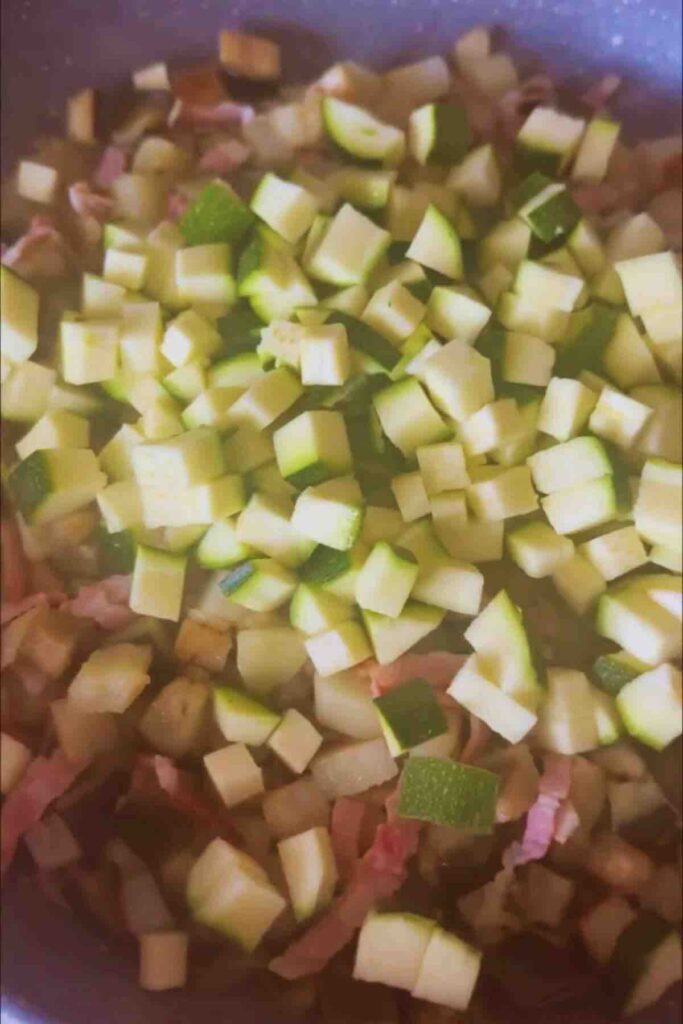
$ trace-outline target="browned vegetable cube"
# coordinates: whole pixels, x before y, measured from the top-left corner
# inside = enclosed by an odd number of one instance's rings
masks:
[[[221,632],[187,617],[181,625],[176,636],[175,649],[176,655],[180,661],[193,663],[213,673],[220,672],[225,666],[226,660],[232,645],[232,635],[228,632]]]
[[[235,76],[257,80],[271,80],[279,78],[281,73],[281,56],[279,44],[261,37],[225,30],[219,34],[219,52],[220,60],[227,70]]]

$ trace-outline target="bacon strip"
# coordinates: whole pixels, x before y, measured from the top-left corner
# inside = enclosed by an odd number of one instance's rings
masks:
[[[105,630],[118,630],[128,625],[134,616],[128,605],[131,581],[131,576],[112,576],[91,585],[82,586],[75,597],[64,604],[62,609],[79,618],[90,618]]]
[[[37,215],[32,218],[28,231],[3,253],[2,264],[29,279],[38,278],[51,278],[64,276],[73,257],[61,233],[55,226],[51,218],[45,215]]]
[[[140,755],[137,759],[132,774],[129,795],[164,802],[179,813],[193,820],[197,826],[207,830],[215,836],[220,835],[235,842],[235,833],[229,820],[223,810],[197,792],[189,775],[177,768],[170,758],[160,755]]]
[[[229,139],[213,146],[206,150],[200,159],[198,167],[200,171],[221,175],[227,175],[241,166],[249,159],[251,152],[249,148],[238,139]]]
[[[169,115],[168,122],[169,126],[191,126],[195,128],[215,128],[219,126],[240,126],[252,120],[255,115],[254,107],[230,101],[226,101],[212,105],[191,104],[181,100],[177,100]]]
[[[373,844],[357,865],[345,891],[335,900],[328,912],[282,954],[271,962],[270,969],[283,978],[293,980],[319,973],[335,955],[349,943],[367,915],[379,901],[389,898],[403,885],[406,875],[406,863],[417,851],[420,823],[398,819],[378,826]]]
[[[335,802],[332,810],[330,831],[332,844],[339,874],[342,879],[349,878],[360,856],[361,838],[367,805],[359,800],[346,797],[342,797]]]
[[[128,163],[128,152],[120,146],[111,145],[106,147],[93,177],[93,183],[98,188],[109,189],[115,180],[126,171]]]
[[[60,750],[56,750],[49,758],[38,757],[31,763],[19,784],[10,793],[4,802],[0,816],[1,841],[0,846],[0,870],[4,873],[13,860],[19,841],[26,831],[39,821],[49,806],[70,787],[83,767],[68,762]]]
[[[572,774],[572,759],[563,755],[548,755],[544,760],[544,770],[539,782],[539,795],[527,814],[525,831],[521,842],[513,842],[503,856],[504,867],[516,867],[545,857],[555,837],[559,813],[563,803],[567,799],[571,784]]]

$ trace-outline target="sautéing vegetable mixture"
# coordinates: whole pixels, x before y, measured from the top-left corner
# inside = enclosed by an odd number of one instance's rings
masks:
[[[133,74],[138,100],[102,147],[96,140],[94,91],[86,89],[68,102],[66,139],[43,140],[6,186],[3,228],[15,238],[2,257],[2,393],[5,511],[2,528],[2,868],[32,869],[50,894],[116,935],[138,938],[142,987],[226,989],[245,979],[303,1014],[317,1007],[325,1019],[431,1022],[481,1019],[479,969],[508,959],[500,944],[525,931],[567,952],[580,944],[626,1016],[652,1004],[681,976],[679,810],[657,781],[657,764],[681,735],[681,139],[671,138],[628,146],[605,106],[620,83],[612,75],[561,113],[551,78],[525,78],[480,28],[457,41],[451,64],[438,56],[380,75],[348,61],[305,88],[279,89],[280,49],[267,39],[222,32],[218,63],[176,71],[158,63]]]

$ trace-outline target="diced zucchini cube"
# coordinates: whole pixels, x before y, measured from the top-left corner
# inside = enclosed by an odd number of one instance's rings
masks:
[[[400,281],[392,281],[375,292],[364,310],[361,319],[395,345],[399,345],[413,333],[423,319],[425,307]]]
[[[459,428],[459,436],[469,456],[484,454],[504,444],[517,440],[524,432],[525,424],[521,417],[519,409],[514,399],[504,398],[487,404],[469,417]]]
[[[542,499],[541,505],[553,529],[559,534],[571,534],[596,527],[615,519],[618,511],[614,479],[610,474],[594,480],[556,491]]]
[[[351,549],[361,530],[363,515],[363,501],[359,486],[353,477],[340,477],[306,489],[297,499],[291,521],[293,528],[303,535],[320,544],[342,551]]]
[[[184,303],[199,306],[203,304],[226,308],[233,305],[236,294],[236,285],[231,271],[232,257],[229,243],[213,243],[180,249],[175,254],[175,270],[178,295]]]
[[[474,291],[464,287],[458,288],[437,286],[432,290],[427,307],[426,323],[438,335],[449,340],[456,339],[469,345],[473,344],[491,317],[491,311]]]
[[[331,386],[344,384],[351,374],[350,353],[346,328],[340,324],[325,324],[318,326],[309,326],[301,340],[301,380],[304,385],[315,385]]]
[[[434,270],[453,280],[460,280],[463,276],[463,263],[461,243],[456,229],[436,205],[429,205],[406,253],[406,257],[429,269]]]
[[[427,821],[434,824],[458,828],[466,833],[479,834],[490,834],[495,818],[495,807],[500,781],[499,776],[485,769],[441,759],[428,757],[412,757],[406,762],[402,776],[399,801],[399,813],[401,817]]]
[[[634,527],[624,527],[591,539],[580,546],[580,552],[598,571],[605,581],[611,581],[646,564],[648,557],[639,535]]]
[[[298,380],[291,371],[283,367],[269,372],[252,383],[248,389],[232,406],[230,418],[232,424],[242,427],[251,427],[257,430],[262,430],[269,426],[292,405],[302,395],[302,389]]]
[[[441,410],[456,421],[462,422],[488,402],[493,401],[494,395],[490,360],[480,354],[461,341],[452,340],[426,362],[423,371],[425,383],[432,399]]]
[[[190,309],[179,314],[166,328],[161,348],[162,355],[176,368],[198,360],[204,362],[208,361],[218,350],[220,343],[220,336],[214,325],[197,311]]]
[[[118,250],[113,248],[107,248],[103,266],[103,276],[105,281],[130,290],[136,291],[142,288],[144,282],[147,266],[147,257],[145,253]]]
[[[18,195],[32,202],[50,205],[55,198],[59,182],[59,175],[57,170],[53,167],[32,161],[24,160],[19,163],[16,181],[16,190]]]
[[[16,365],[12,364],[8,374],[2,384],[1,395],[2,419],[23,422],[35,422],[46,412],[57,377],[56,371],[33,361],[27,360]]]
[[[315,543],[304,535],[294,526],[292,519],[294,506],[287,497],[261,494],[255,493],[238,519],[236,534],[239,541],[260,551],[291,569],[306,561],[315,547]]]
[[[20,363],[30,358],[36,350],[38,339],[39,296],[34,288],[3,265],[0,269],[0,350],[3,356],[12,363]]]
[[[342,414],[335,411],[319,410],[303,413],[273,433],[273,441],[278,468],[282,476],[296,487],[304,488],[344,474],[352,469],[352,457],[345,423]]]
[[[264,792],[264,786],[262,770],[256,763],[244,743],[235,743],[206,755],[203,759],[206,770],[222,802],[229,808],[236,806]]]
[[[212,524],[202,538],[196,550],[197,563],[203,568],[214,569],[230,567],[249,558],[255,553],[253,548],[239,540],[237,533],[237,519],[226,518]]]
[[[331,95],[324,98],[322,106],[323,121],[327,132],[336,145],[348,152],[355,160],[378,162],[388,165],[400,164],[405,154],[406,142],[404,133],[391,125],[385,124],[360,107]]]
[[[390,755],[384,739],[380,738],[338,745],[327,748],[316,757],[311,766],[312,775],[319,788],[328,798],[333,799],[344,796],[353,796],[366,791],[371,787],[381,785],[397,776],[398,768],[394,760]]]
[[[233,601],[252,611],[261,612],[272,611],[288,601],[296,588],[297,579],[293,572],[272,559],[264,558],[252,558],[234,567],[220,582],[220,589]]]
[[[413,999],[421,999],[457,1010],[465,1010],[469,1005],[480,971],[482,954],[455,935],[438,928],[432,934],[415,984],[412,990]]]
[[[450,430],[429,400],[419,382],[414,379],[407,379],[391,385],[374,396],[373,405],[378,416],[384,433],[406,456],[412,455],[419,447],[443,440],[450,434]]]
[[[47,411],[36,423],[16,444],[16,451],[22,461],[35,451],[49,448],[89,448],[90,428],[89,421],[82,417],[63,410]]]
[[[179,621],[184,586],[187,557],[147,547],[139,546],[136,555],[130,601],[130,608],[139,614],[174,621]]]
[[[377,660],[382,664],[387,664],[399,657],[440,625],[445,615],[444,610],[414,601],[408,601],[400,616],[394,618],[367,611],[363,611],[363,619],[374,649]]]
[[[230,410],[238,399],[243,393],[242,389],[234,387],[212,387],[204,390],[191,402],[186,406],[181,415],[182,422],[188,430],[194,429],[202,426],[210,426],[223,431],[230,425]]]
[[[412,990],[417,980],[420,968],[435,925],[434,921],[414,914],[402,913],[381,913],[373,912],[365,919],[359,936],[353,975],[355,979],[369,983],[379,983],[408,991]],[[391,957],[385,956],[388,948],[394,950]]]
[[[362,626],[357,622],[349,620],[325,632],[305,640],[306,650],[318,673],[324,676],[328,676],[352,667],[371,656],[371,649]]]
[[[118,366],[119,358],[120,326],[118,322],[98,321],[80,321],[63,319],[60,328],[60,352],[62,377],[68,383],[79,385],[107,381],[115,376]]]
[[[557,590],[571,608],[579,615],[585,614],[592,608],[606,588],[606,582],[598,571],[583,555],[577,553],[572,557],[558,566],[553,573],[553,582]]]
[[[375,706],[390,753],[394,758],[428,741],[446,734],[448,730],[448,724],[444,713],[437,701],[432,688],[429,683],[421,679],[414,679],[375,699]]]
[[[76,710],[88,714],[109,712],[122,714],[142,692],[150,682],[149,668],[152,657],[151,646],[128,643],[118,643],[94,651],[82,666],[70,684],[68,690],[68,701]]]
[[[142,488],[157,486],[172,491],[180,491],[197,484],[205,483],[224,474],[224,463],[219,434],[208,426],[188,431],[170,440],[134,445],[131,455],[135,477]]]
[[[410,552],[394,547],[386,542],[380,541],[375,544],[358,577],[356,588],[356,599],[359,607],[393,617],[400,615],[415,583],[419,570],[416,560]]]
[[[526,161],[533,166],[548,173],[561,172],[568,164],[577,148],[584,133],[585,123],[583,119],[569,117],[548,107],[538,106],[528,116],[517,137],[517,146]]]
[[[502,180],[493,145],[486,144],[473,149],[449,175],[448,184],[458,193],[463,196],[468,205],[476,207],[485,207],[495,205],[501,196]]]
[[[163,336],[163,324],[160,304],[156,302],[128,302],[123,306],[120,336],[120,351],[122,366],[134,374],[161,374],[163,361],[160,350],[161,341]]]
[[[604,369],[620,388],[627,390],[638,385],[657,384],[662,380],[653,355],[645,339],[640,333],[631,317],[625,313],[618,316],[614,333],[604,352],[603,359]]]
[[[501,371],[503,379],[508,382],[546,388],[549,384],[556,355],[555,350],[546,342],[531,335],[517,332],[508,332],[506,336]]]
[[[516,466],[502,471],[492,478],[473,483],[466,490],[467,502],[476,517],[483,520],[501,520],[527,514],[538,508],[538,499],[532,484],[531,474],[527,466]]]
[[[649,459],[645,464],[641,477],[634,509],[634,521],[639,534],[647,541],[654,544],[663,544],[669,547],[675,552],[680,552],[683,546],[680,525],[683,514],[683,470],[681,466],[661,459]]]
[[[323,740],[322,736],[309,720],[294,708],[289,708],[283,716],[282,720],[268,740],[268,747],[294,774],[300,774],[304,772],[322,744]]]
[[[431,509],[429,498],[424,485],[423,477],[419,471],[414,471],[409,473],[400,474],[392,479],[390,486],[400,512],[403,522],[412,522],[429,514]]]
[[[595,480],[612,472],[611,464],[604,447],[598,439],[587,437],[579,437],[562,444],[554,445],[529,457],[527,461],[532,473],[534,484],[541,493],[550,494],[556,491],[580,485]]]
[[[500,560],[503,556],[504,521],[479,521],[469,520],[465,525],[444,527],[435,521],[439,538],[451,556],[462,561],[475,564]]]
[[[297,631],[286,626],[266,626],[241,629],[237,636],[237,667],[247,689],[258,694],[268,694],[279,686],[288,682],[303,666],[306,660],[306,652],[303,641]]]
[[[193,246],[218,243],[238,243],[254,221],[254,215],[226,182],[219,179],[207,184],[180,222],[180,230],[188,245]]]
[[[14,468],[8,478],[8,487],[16,506],[28,523],[37,525],[59,519],[89,504],[106,485],[107,481],[105,474],[101,472],[94,452],[88,449],[72,449],[63,448],[37,450]]]
[[[290,622],[298,630],[308,636],[312,636],[326,631],[339,623],[348,619],[350,613],[349,604],[344,600],[326,592],[319,587],[301,583],[293,595],[290,607]]]
[[[584,427],[597,402],[598,395],[579,381],[569,378],[553,377],[549,382],[541,403],[538,421],[538,429],[560,441],[566,441],[577,435]]]
[[[589,428],[596,434],[624,448],[629,448],[643,428],[652,413],[651,408],[610,388],[604,388],[589,419]]]
[[[602,116],[596,116],[589,123],[580,144],[572,169],[572,178],[579,181],[598,182],[603,180],[607,172],[609,161],[619,136],[621,125]]]
[[[295,916],[298,922],[304,921],[326,907],[331,901],[338,878],[336,863],[328,829],[320,826],[279,841],[278,852]]]
[[[454,442],[434,444],[419,447],[416,452],[419,467],[426,492],[430,498],[445,492],[459,490],[468,486],[470,481],[462,445]]]
[[[308,271],[314,278],[339,286],[350,285],[365,282],[388,247],[391,239],[388,232],[378,227],[368,218],[354,209],[351,205],[345,204],[336,214],[308,262]]]
[[[143,510],[138,484],[134,480],[117,481],[104,488],[97,496],[97,502],[107,529],[111,533],[142,525],[143,521]]]
[[[681,671],[669,664],[664,664],[638,676],[623,687],[616,698],[617,708],[629,733],[652,748],[662,750],[680,735],[683,730],[682,718],[683,702]]]
[[[266,742],[281,723],[281,716],[260,702],[228,686],[214,688],[213,694],[215,721],[225,739],[230,743],[239,743],[259,746]]]
[[[680,269],[672,252],[650,254],[623,261],[617,263],[615,269],[621,281],[631,313],[635,316],[652,307],[680,306],[683,293]]]
[[[295,243],[308,231],[318,210],[318,204],[314,196],[300,185],[282,179],[269,172],[262,178],[251,199],[250,206],[253,212],[288,242]]]
[[[682,642],[679,619],[640,588],[625,585],[605,594],[600,598],[596,615],[596,630],[600,635],[612,640],[647,665],[656,665],[680,656]]]
[[[560,536],[546,524],[538,522],[524,525],[510,532],[507,540],[510,557],[530,577],[538,579],[553,575],[559,566],[570,559],[574,553],[574,545],[568,538]]]

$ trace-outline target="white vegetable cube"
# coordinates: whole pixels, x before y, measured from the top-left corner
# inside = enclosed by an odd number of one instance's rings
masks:
[[[432,290],[427,307],[426,323],[438,335],[449,340],[456,339],[468,345],[472,345],[490,318],[492,312],[472,289],[437,286]]]
[[[589,420],[589,427],[592,432],[622,447],[630,447],[652,414],[650,407],[610,388],[605,388],[601,393]]]
[[[329,801],[312,778],[307,776],[289,784],[267,792],[263,798],[262,809],[266,825],[272,836],[279,839],[298,834],[310,828],[329,824],[330,814]]]
[[[399,345],[413,333],[423,319],[425,307],[400,281],[392,281],[374,293],[360,318],[395,345]]]
[[[244,743],[236,743],[206,755],[203,760],[208,774],[220,798],[228,808],[238,805],[265,791],[262,769],[257,765]]]
[[[319,483],[329,478],[338,477],[352,469],[352,456],[344,419],[341,413],[331,410],[317,410],[302,413],[274,432],[273,441],[278,468],[283,478],[298,488]]]
[[[108,248],[105,253],[103,272],[104,279],[109,282],[134,291],[142,288],[147,268],[147,254],[119,250],[112,248]]]
[[[598,439],[587,437],[579,437],[562,444],[555,445],[534,454],[528,458],[527,463],[531,470],[535,487],[542,493],[549,494],[596,480],[612,472],[612,467],[604,447]]]
[[[115,318],[121,315],[126,296],[125,287],[105,280],[91,273],[84,273],[82,281],[81,311],[83,315],[94,319],[105,318]]]
[[[327,906],[331,902],[338,879],[338,874],[333,850],[328,829],[323,827],[317,827],[282,840],[278,844],[278,852],[295,916],[298,922],[305,921]]]
[[[89,764],[98,755],[115,749],[119,741],[117,721],[114,715],[109,713],[96,713],[82,712],[67,697],[51,702],[50,707],[51,716],[58,742],[67,759],[73,763]]]
[[[583,278],[563,273],[550,266],[525,259],[519,266],[512,289],[517,295],[535,300],[538,305],[544,308],[558,310],[567,313],[571,312],[575,307],[584,285]]]
[[[301,669],[306,660],[306,652],[302,638],[297,631],[286,626],[265,626],[240,629],[237,635],[237,667],[247,689],[257,694],[267,694],[288,681]]]
[[[683,732],[683,701],[681,671],[669,664],[664,664],[637,677],[623,687],[616,699],[617,706],[628,731],[634,736],[657,750],[663,749]]]
[[[187,979],[188,935],[183,932],[157,932],[139,936],[139,979],[140,987],[148,991],[164,991],[184,987]]]
[[[570,558],[557,567],[553,573],[553,582],[557,591],[577,614],[584,615],[591,609],[599,597],[607,590],[607,585],[596,568],[582,554],[575,554]]]
[[[603,368],[619,387],[626,391],[638,385],[657,384],[662,380],[653,355],[646,340],[641,334],[632,318],[625,312],[618,317],[613,335],[603,354]]]
[[[540,712],[539,738],[543,746],[557,753],[571,755],[594,749],[598,744],[595,704],[591,684],[583,672],[562,668],[549,668],[547,674],[548,692]]]
[[[316,198],[302,186],[286,181],[274,174],[267,173],[256,188],[250,203],[251,209],[268,225],[288,242],[295,243],[308,231],[318,211],[318,204]]]
[[[538,499],[532,484],[531,474],[527,466],[517,466],[503,471],[492,478],[473,483],[466,491],[467,503],[477,518],[490,521],[501,520],[527,514],[538,508]]]
[[[275,455],[273,443],[269,435],[252,427],[239,427],[227,436],[223,443],[223,449],[226,465],[233,472],[247,473],[256,470],[273,461]]]
[[[180,491],[197,484],[204,483],[216,478],[224,473],[224,463],[219,434],[212,429],[204,427],[188,431],[171,440],[133,445],[131,458],[136,479],[142,489],[155,486]]]
[[[611,521],[616,517],[618,510],[613,478],[610,474],[597,479],[557,491],[542,499],[541,505],[551,525],[556,532],[565,535],[587,530]]]
[[[406,253],[407,258],[454,280],[460,280],[463,275],[463,265],[461,243],[458,235],[450,220],[432,203],[427,208],[417,229],[413,234],[411,243]]]
[[[514,441],[525,432],[525,424],[514,399],[504,398],[485,405],[460,425],[459,436],[470,456],[484,454],[502,445]]]
[[[137,483],[133,480],[117,481],[105,488],[95,497],[107,529],[110,533],[125,530],[133,526],[141,525],[143,521],[143,508],[139,489]]]
[[[156,302],[136,302],[123,305],[120,339],[121,362],[125,368],[136,374],[159,374],[162,369],[162,360],[160,349],[163,333],[163,323],[160,304]]]
[[[128,643],[119,643],[95,650],[83,664],[68,687],[68,702],[81,713],[106,712],[123,713],[150,683],[149,667],[152,657],[152,650],[150,646]]]
[[[191,869],[187,885],[187,900],[195,920],[219,931],[236,941],[246,952],[252,952],[258,945],[266,932],[285,908],[286,901],[274,886],[269,882],[265,872],[255,860],[220,839],[216,839],[207,847]]]
[[[423,477],[419,471],[408,472],[395,477],[391,481],[391,488],[402,518],[404,522],[412,522],[429,514],[431,509],[430,502],[424,483]]]
[[[346,329],[342,324],[323,324],[318,327],[309,326],[301,340],[301,353],[300,360],[302,385],[323,385],[330,386],[343,384],[348,378],[351,372],[350,353]]]
[[[381,785],[398,775],[398,768],[390,753],[383,737],[360,742],[348,743],[326,748],[314,761],[311,768],[313,777],[321,790],[328,798],[333,799],[343,796],[353,796],[366,791],[373,786]]]
[[[2,384],[1,399],[3,419],[30,422],[37,420],[46,412],[57,380],[57,371],[29,359],[19,363],[11,365]]]
[[[24,436],[16,444],[17,453],[22,461],[35,451],[47,448],[71,447],[76,448],[89,448],[90,426],[88,420],[78,415],[60,409],[46,412]]]
[[[372,652],[366,635],[361,625],[355,621],[349,620],[325,632],[305,640],[305,648],[317,671],[324,676],[332,675],[354,666],[370,657]]]
[[[361,740],[376,738],[381,735],[381,728],[370,690],[370,681],[352,670],[326,677],[315,676],[314,683],[315,717],[319,724],[344,736]]]
[[[228,307],[233,303],[235,296],[235,283],[231,272],[232,262],[231,248],[228,243],[212,243],[180,249],[175,254],[175,274],[178,293],[183,302],[195,305],[214,304],[218,307]]]
[[[357,211],[348,202],[336,214],[308,263],[308,270],[313,277],[338,286],[351,285],[365,281],[390,244],[391,238],[388,232],[378,227],[367,217]]]
[[[238,399],[244,393],[242,389],[234,387],[211,387],[204,390],[191,402],[186,406],[181,415],[182,421],[188,430],[203,426],[212,426],[219,430],[224,430],[230,425],[230,410]]]
[[[632,315],[639,315],[645,310],[652,307],[680,306],[683,295],[680,269],[672,251],[641,256],[633,259],[617,262],[615,268],[621,280],[629,307]]]
[[[572,378],[562,378],[554,377],[549,382],[541,403],[538,421],[538,429],[560,441],[566,441],[575,436],[583,429],[598,400],[597,394],[579,381]]]
[[[647,563],[648,557],[638,533],[634,527],[624,527],[595,538],[581,545],[579,550],[598,571],[605,581],[611,581]]]
[[[480,951],[472,947],[454,935],[437,927],[432,934],[411,994],[416,999],[422,999],[457,1010],[466,1010],[469,1004],[479,975],[482,955]]]
[[[30,285],[3,265],[0,269],[0,311],[1,321],[0,344],[2,356],[12,363],[19,363],[29,359],[37,347],[39,302],[38,292]]]
[[[523,149],[546,156],[556,158],[558,170],[563,170],[579,144],[585,128],[585,121],[562,114],[548,107],[537,106],[528,116],[517,136],[517,144]]]
[[[614,589],[601,597],[596,614],[596,630],[600,635],[612,640],[645,664],[654,665],[679,657],[681,652],[681,637],[680,620],[640,587],[626,585]]]
[[[588,124],[577,153],[572,170],[572,178],[579,181],[600,182],[606,175],[611,155],[617,142],[620,131],[620,125],[604,117],[596,116]]]
[[[258,430],[262,430],[269,426],[301,396],[302,390],[300,383],[293,373],[284,366],[271,371],[253,382],[243,396],[237,400],[231,408],[230,418],[233,425],[253,427]]]
[[[480,521],[471,519],[461,526],[443,524],[435,519],[435,527],[440,541],[452,557],[463,561],[475,564],[499,560],[503,557],[504,537],[504,521]]]
[[[389,386],[374,397],[373,404],[384,433],[407,457],[413,454],[417,448],[447,438],[451,432],[428,398],[419,382],[412,377]]]
[[[291,522],[295,530],[318,543],[341,551],[350,549],[358,537],[362,525],[363,511],[363,498],[357,482],[351,477],[340,477],[315,486],[308,487],[297,500]]]
[[[417,915],[404,913],[371,913],[364,922],[359,936],[353,975],[355,979],[369,983],[378,983],[409,991],[413,988],[417,980],[422,962],[435,926],[435,922]],[[389,948],[392,952],[392,956],[386,956]]]
[[[661,459],[649,459],[645,464],[641,477],[634,509],[634,519],[636,528],[641,536],[650,543],[666,545],[676,552],[680,552],[683,546],[683,541],[680,525],[683,514],[683,467]]]
[[[55,168],[32,161],[25,160],[20,162],[17,174],[16,185],[17,194],[23,198],[37,203],[46,204],[52,203],[55,198],[59,182],[59,175]]]
[[[180,618],[187,562],[186,556],[139,545],[137,550],[132,583],[130,601],[130,609],[140,614],[176,621]]]
[[[453,491],[442,493],[430,498],[430,511],[437,535],[440,529],[446,531],[463,526],[468,522],[468,515],[465,491]]]
[[[416,454],[420,471],[426,492],[430,498],[448,491],[456,491],[468,486],[470,481],[462,445],[454,442],[436,444],[418,447]]]
[[[574,545],[570,539],[558,535],[547,523],[529,523],[511,532],[508,536],[508,550],[513,561],[530,577],[538,579],[552,575],[560,565],[569,560],[574,555]]]
[[[482,720],[492,729],[511,743],[518,743],[533,727],[537,721],[537,715],[500,688],[493,659],[487,659],[479,654],[472,654],[456,675],[448,690],[455,701]]]
[[[432,399],[438,407],[449,416],[461,423],[484,405],[494,400],[494,394],[490,361],[462,341],[452,340],[426,362],[423,373],[423,378]]]
[[[193,361],[198,360],[205,362],[217,351],[220,345],[220,336],[214,325],[206,318],[191,308],[181,313],[167,326],[161,347],[161,351],[165,358],[176,367],[184,366]]]
[[[478,147],[470,152],[459,166],[455,167],[448,177],[448,185],[464,197],[469,206],[482,207],[494,205],[499,200],[502,184],[501,175],[493,148],[489,143]]]
[[[60,349],[62,378],[68,383],[81,385],[109,380],[116,375],[119,357],[120,326],[117,322],[94,321],[63,320],[60,327]]]
[[[282,720],[268,740],[268,746],[289,769],[296,774],[302,774],[319,749],[322,743],[322,736],[309,720],[294,708],[290,708],[285,713]]]
[[[33,756],[30,749],[24,744],[8,733],[2,732],[0,736],[0,792],[4,797],[19,783]]]
[[[545,341],[532,335],[515,332],[508,332],[505,341],[502,364],[502,377],[506,382],[542,387],[546,387],[550,382],[556,355],[555,349]]]
[[[111,191],[114,202],[113,216],[117,220],[130,221],[150,227],[161,222],[165,214],[167,190],[157,175],[133,173],[125,173],[120,175],[112,182]]]
[[[392,546],[386,542],[378,542],[374,546],[359,575],[356,585],[356,600],[360,607],[392,617],[400,615],[418,577],[419,569],[416,561],[412,553]]]
[[[178,406],[169,396],[160,396],[145,404],[139,424],[146,439],[151,441],[168,439],[182,433],[183,423]]]

